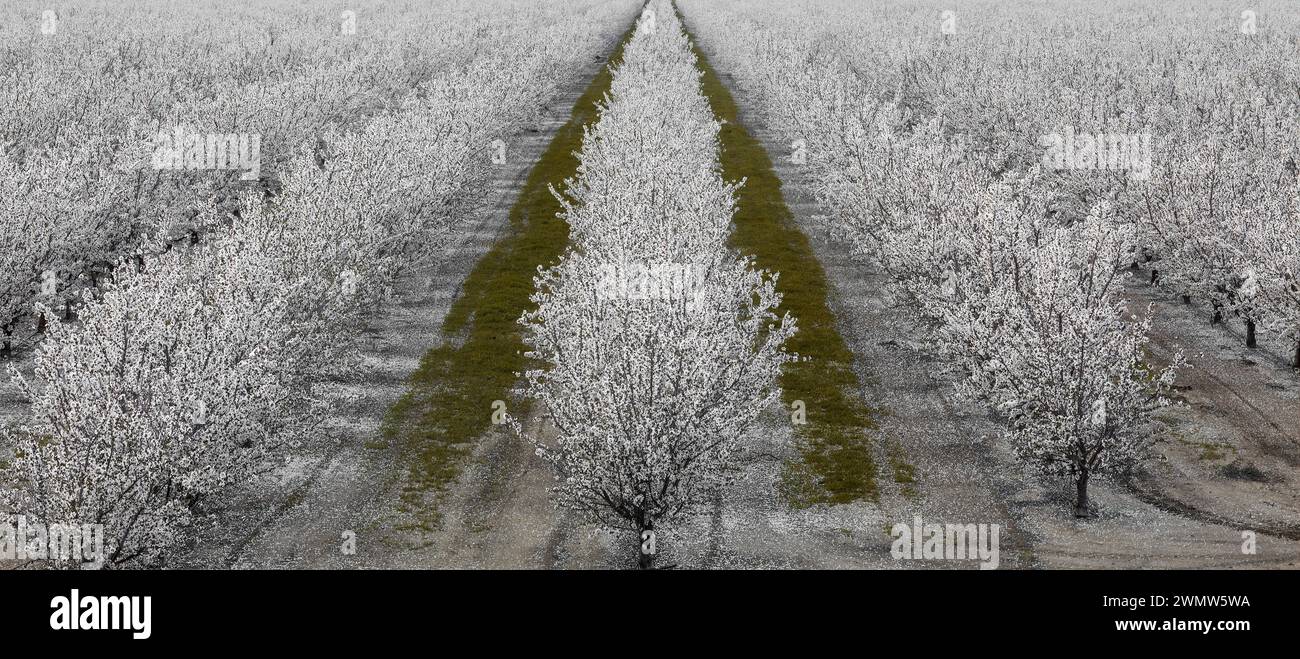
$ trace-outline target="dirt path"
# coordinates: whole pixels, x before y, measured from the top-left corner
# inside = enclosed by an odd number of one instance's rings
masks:
[[[620,567],[611,537],[588,525],[577,523],[570,514],[555,507],[549,490],[555,483],[550,466],[537,456],[532,442],[541,439],[553,443],[554,431],[542,413],[535,410],[525,422],[525,441],[506,431],[492,431],[481,441],[461,479],[441,505],[444,515],[440,528],[430,536],[428,547],[404,557],[403,565],[460,569],[599,568]]]
[[[1261,340],[1259,349],[1246,349],[1243,328],[1234,320],[1222,325],[1210,325],[1208,309],[1182,304],[1143,282],[1146,276],[1136,276],[1127,291],[1135,312],[1153,312],[1152,354],[1158,362],[1166,363],[1181,349],[1192,366],[1179,376],[1179,392],[1186,405],[1163,415],[1173,438],[1159,446],[1163,459],[1134,485],[1147,499],[1190,516],[1300,540],[1300,374],[1287,363],[1287,351]]]

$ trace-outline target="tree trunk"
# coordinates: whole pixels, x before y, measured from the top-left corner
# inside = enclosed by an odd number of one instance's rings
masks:
[[[1090,516],[1087,492],[1087,487],[1089,475],[1086,467],[1076,479],[1076,491],[1075,514],[1075,518],[1085,518]]]
[[[1300,340],[1297,340],[1296,349],[1294,357],[1293,364],[1296,368],[1300,368]]]
[[[1256,323],[1250,318],[1245,318],[1246,328],[1246,346],[1249,348],[1254,348],[1257,346],[1256,327]]]

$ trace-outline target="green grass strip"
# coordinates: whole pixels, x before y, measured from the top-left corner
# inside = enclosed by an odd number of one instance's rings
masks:
[[[786,366],[781,381],[788,409],[801,399],[806,407],[806,424],[796,426],[803,462],[787,464],[783,478],[783,491],[792,506],[804,507],[819,503],[837,504],[863,500],[879,501],[870,431],[875,428],[873,413],[859,398],[863,387],[853,368],[853,355],[836,327],[836,320],[827,302],[829,288],[825,272],[814,255],[808,238],[798,227],[782,196],[782,185],[761,142],[753,137],[739,120],[738,110],[733,98],[692,36],[692,46],[703,72],[702,88],[716,116],[722,121],[720,158],[723,176],[728,181],[746,180],[738,192],[738,206],[730,242],[736,249],[755,258],[757,266],[780,274],[777,288],[783,295],[782,309],[797,317],[800,329],[788,346],[806,359]]]
[[[400,449],[409,466],[409,475],[402,489],[400,510],[414,516],[412,527],[431,531],[441,518],[429,495],[441,494],[458,478],[477,439],[490,429],[493,401],[506,401],[509,412],[518,419],[527,417],[530,401],[510,396],[519,374],[528,367],[518,319],[532,306],[533,279],[538,267],[555,264],[568,244],[568,225],[556,215],[563,210],[547,186],[562,190],[564,180],[576,174],[584,127],[598,120],[598,103],[610,89],[612,71],[636,25],[625,33],[608,60],[573,107],[569,121],[560,128],[532,170],[509,215],[510,229],[474,267],[443,323],[444,344],[428,351],[409,380],[407,393],[388,411],[382,427],[383,438]]]

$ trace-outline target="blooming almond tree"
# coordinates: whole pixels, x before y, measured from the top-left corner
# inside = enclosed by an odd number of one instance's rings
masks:
[[[728,481],[728,459],[756,417],[780,398],[777,381],[783,364],[794,358],[781,348],[796,329],[791,317],[777,318],[774,311],[780,301],[773,279],[740,260],[721,260],[708,268],[698,286],[671,297],[612,295],[602,284],[603,264],[579,254],[574,254],[538,278],[537,310],[524,315],[531,355],[547,365],[526,373],[530,395],[546,404],[559,436],[553,448],[539,442],[539,451],[558,471],[558,503],[607,528],[630,530],[640,538],[666,521],[708,500],[709,494]],[[643,553],[641,565],[648,568],[652,557]]]
[[[776,276],[755,269],[750,261],[736,257],[725,244],[735,207],[734,187],[721,180],[717,156],[719,126],[699,88],[699,70],[670,3],[659,1],[650,5],[658,17],[656,29],[640,29],[628,44],[597,125],[586,134],[577,177],[568,183],[563,217],[571,225],[574,245],[557,266],[542,271],[535,280],[534,309],[523,316],[529,355],[542,365],[525,373],[530,395],[546,405],[558,434],[553,444],[540,437],[537,449],[557,470],[557,502],[610,530],[631,530],[643,542],[667,521],[700,505],[730,479],[729,459],[756,417],[780,399],[778,379],[784,364],[796,357],[783,349],[796,328],[793,318],[777,314]],[[642,550],[640,565],[649,568],[654,555]]]
[[[32,154],[22,164],[0,150],[0,266],[0,356],[8,351],[18,331],[18,320],[34,313],[33,304],[39,302],[53,310],[68,304],[73,296],[69,285],[83,269],[88,245],[99,243],[108,221],[98,212],[115,190],[100,166],[93,166],[92,147],[86,146],[73,152]],[[40,332],[48,319],[47,315],[36,315],[36,327]]]
[[[1242,279],[1251,285],[1243,286],[1243,296],[1253,300],[1264,332],[1285,338],[1293,348],[1292,364],[1300,369],[1300,180],[1296,181],[1289,204],[1274,206],[1262,206],[1250,212],[1241,214],[1236,220],[1236,231],[1241,239],[1232,246],[1237,251],[1239,260],[1247,265]]]
[[[187,537],[194,504],[227,484],[248,477],[266,452],[305,430],[317,416],[296,375],[299,364],[289,357],[314,340],[287,321],[293,297],[264,257],[233,240],[189,250],[177,250],[146,262],[146,269],[138,273],[130,262],[118,263],[116,281],[85,308],[81,323],[51,322],[48,339],[36,350],[34,382],[15,376],[19,387],[32,403],[31,419],[16,432],[16,457],[10,468],[14,488],[4,493],[5,505],[47,523],[104,524],[104,566],[149,566],[163,561],[166,550]]]
[[[1076,487],[1075,516],[1089,516],[1088,483],[1095,474],[1123,474],[1147,457],[1154,432],[1152,414],[1169,403],[1166,396],[1183,361],[1180,354],[1165,368],[1154,369],[1147,364],[1145,350],[1151,320],[1127,317],[1125,305],[1116,299],[1122,269],[1132,253],[1132,232],[1116,225],[1101,208],[1081,224],[1020,238],[1018,268],[998,267],[975,271],[962,279],[984,278],[980,283],[962,287],[983,292],[956,305],[948,315],[944,333],[966,347],[961,362],[972,375],[960,388],[969,396],[985,401],[1009,420],[1008,435],[1018,458],[1049,476],[1069,478]],[[1016,249],[1008,245],[990,244],[995,249]]]

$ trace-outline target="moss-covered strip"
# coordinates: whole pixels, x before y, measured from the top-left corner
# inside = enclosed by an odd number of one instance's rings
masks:
[[[734,100],[692,37],[693,48],[703,72],[702,86],[716,116],[722,121],[720,157],[724,179],[732,181],[746,180],[738,192],[738,206],[730,243],[742,253],[752,255],[760,268],[780,273],[777,289],[784,295],[783,307],[798,319],[799,331],[788,346],[806,359],[786,366],[781,382],[787,407],[801,400],[806,407],[806,424],[798,426],[803,462],[787,465],[782,487],[791,504],[800,507],[820,503],[838,504],[861,500],[878,500],[875,463],[868,431],[874,428],[872,412],[861,400],[862,385],[853,368],[853,355],[838,331],[827,298],[829,289],[825,272],[813,253],[808,237],[800,230],[784,200],[781,183],[761,142],[750,134],[740,121]]]
[[[467,276],[461,296],[453,303],[443,324],[444,343],[428,352],[408,383],[408,390],[387,414],[382,429],[386,441],[396,442],[409,465],[409,475],[402,493],[402,509],[414,517],[414,526],[428,530],[437,524],[436,496],[457,479],[477,439],[490,429],[494,400],[506,401],[511,416],[526,418],[529,401],[510,395],[518,376],[527,366],[518,318],[532,306],[530,299],[538,266],[555,264],[568,243],[568,225],[556,215],[562,210],[547,186],[563,189],[563,180],[576,174],[584,127],[598,119],[598,103],[610,89],[612,71],[635,27],[625,33],[609,59],[573,107],[569,121],[561,127],[531,171],[517,201],[510,210],[508,230]]]

